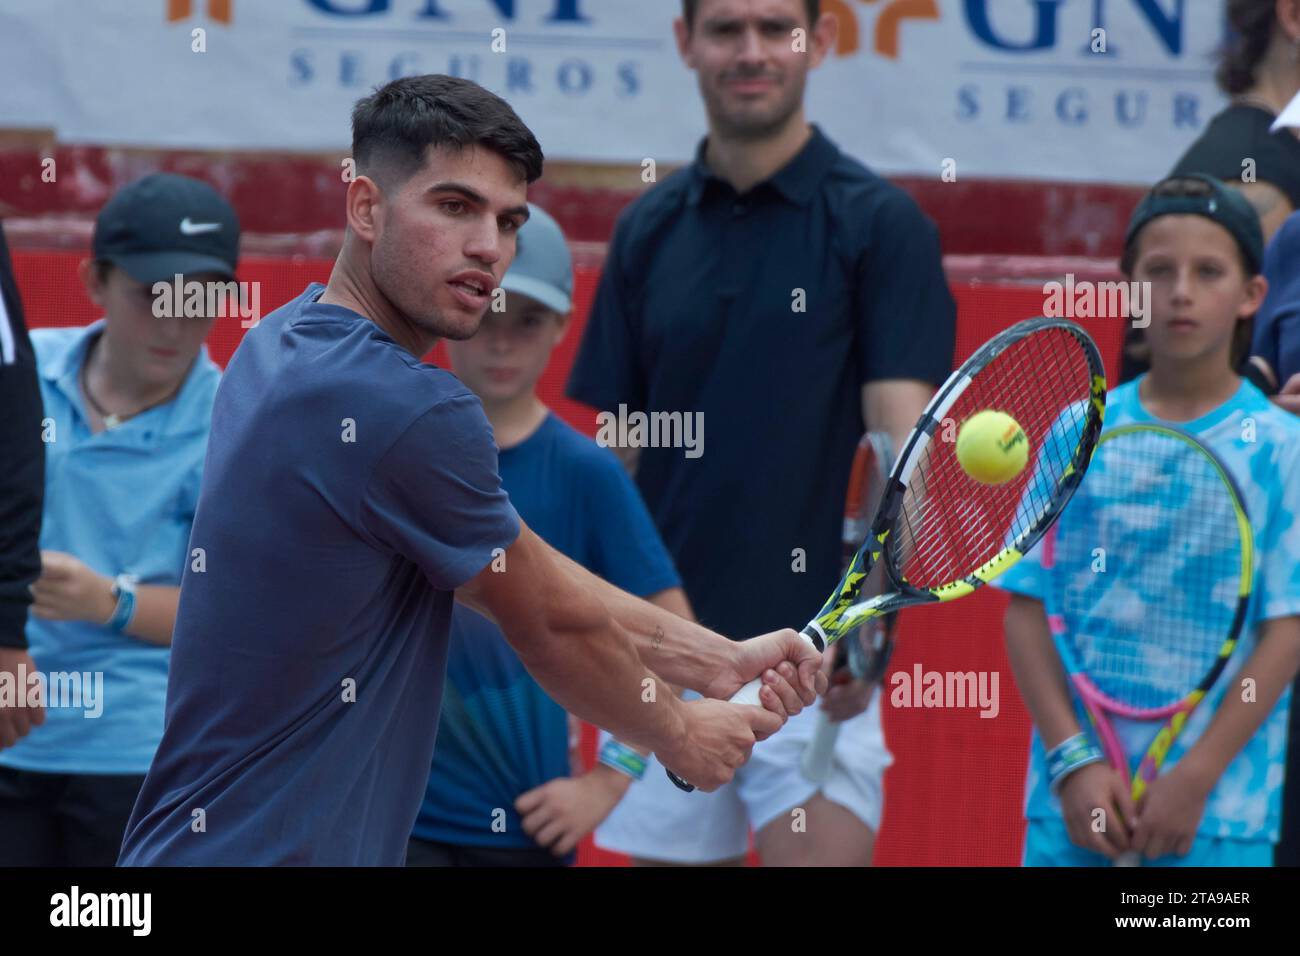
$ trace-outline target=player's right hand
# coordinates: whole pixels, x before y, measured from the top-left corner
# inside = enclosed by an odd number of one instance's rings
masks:
[[[656,756],[665,767],[701,791],[713,791],[731,781],[736,770],[749,759],[754,744],[779,730],[784,723],[783,718],[764,708],[705,698],[681,703],[685,731],[674,746],[656,751]]]
[[[787,628],[730,644],[731,654],[727,665],[703,691],[704,697],[728,700],[752,679],[761,678],[760,701],[763,706],[783,719],[797,715],[827,690],[827,675],[821,671],[822,654],[797,632]]]
[[[8,673],[12,684],[16,689],[16,706],[0,706],[0,750],[11,747],[28,734],[33,726],[43,725],[45,719],[44,706],[26,707],[28,682],[36,670],[36,665],[28,652],[23,649],[0,647],[0,673]],[[20,675],[19,670],[21,664],[26,670]]]
[[[1130,822],[1136,820],[1136,810],[1131,798],[1130,789],[1120,774],[1106,763],[1098,762],[1074,771],[1062,783],[1059,795],[1064,820],[1070,839],[1075,845],[1113,860],[1130,849]]]

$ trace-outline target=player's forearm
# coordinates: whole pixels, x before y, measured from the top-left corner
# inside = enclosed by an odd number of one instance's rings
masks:
[[[663,608],[634,597],[611,585],[562,555],[556,555],[571,573],[595,594],[630,637],[645,667],[672,684],[703,693],[729,660],[733,647],[732,642],[714,632]]]
[[[683,589],[679,587],[666,589],[648,596],[644,599],[652,604],[687,620],[694,621],[693,611]],[[648,748],[635,745],[627,741],[619,741],[635,750],[643,757],[647,756],[650,752]],[[678,687],[670,685],[674,696],[681,697],[681,689]]]
[[[684,733],[679,701],[669,685],[647,669],[626,630],[603,603],[571,569],[576,566],[559,568],[559,579],[541,604],[541,621],[499,621],[527,670],[559,704],[577,717],[604,728],[626,743],[646,752],[664,747]]]
[[[1257,645],[1227,689],[1223,700],[1206,730],[1180,761],[1186,771],[1194,772],[1210,790],[1246,744],[1256,733],[1300,670],[1300,617],[1289,617],[1265,622]]]
[[[1041,603],[1013,595],[1005,616],[1006,647],[1015,682],[1045,745],[1049,749],[1079,733],[1081,729],[1071,702],[1067,681],[1053,646],[1045,615]]]

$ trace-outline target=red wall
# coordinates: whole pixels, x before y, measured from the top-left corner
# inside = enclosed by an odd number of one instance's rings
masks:
[[[340,156],[206,153],[180,150],[143,150],[49,144],[44,146],[0,145],[0,213],[34,220],[74,217],[89,222],[117,189],[153,171],[163,170],[202,178],[217,187],[237,208],[246,237],[280,248],[285,241],[299,244],[295,251],[312,253],[314,234],[344,228]],[[948,254],[1062,256],[1118,256],[1127,220],[1143,191],[1137,186],[979,179],[942,182],[936,177],[903,176],[890,178],[913,196],[939,227]],[[639,168],[624,174],[594,167],[563,168],[552,163],[550,174],[530,189],[530,198],[556,216],[571,241],[606,242],[619,211],[647,187],[639,182]],[[54,183],[42,180],[42,160],[47,156],[56,160],[58,174]],[[603,182],[627,182],[626,186],[591,185],[591,175]]]
[[[910,670],[917,661],[928,671],[986,670],[999,673],[1001,709],[996,719],[982,719],[977,711],[885,709],[885,732],[896,761],[885,777],[885,813],[876,850],[879,865],[1011,865],[1018,862],[1023,831],[1020,809],[1030,723],[1013,683],[1003,649],[1000,624],[1006,598],[988,588],[960,603],[902,613],[898,646],[891,668]],[[996,331],[1042,311],[1041,281],[990,281],[976,277],[997,268],[1005,275],[1054,274],[1059,263],[948,263],[959,311],[956,361],[962,360]],[[82,253],[16,249],[15,266],[31,326],[86,324],[99,316],[76,281],[74,268]],[[540,387],[543,399],[575,426],[594,434],[592,410],[563,398],[562,389],[593,295],[599,270],[579,264],[574,327],[554,357]],[[239,278],[259,282],[263,312],[299,294],[309,281],[325,281],[331,264],[321,259],[244,257]],[[1101,346],[1111,376],[1117,372],[1122,326],[1114,320],[1082,321]],[[238,319],[219,320],[208,342],[213,358],[223,366],[243,335]],[[619,862],[620,858],[594,850],[587,841],[579,853],[581,864]],[[586,758],[591,760],[592,736],[588,727],[584,739]]]

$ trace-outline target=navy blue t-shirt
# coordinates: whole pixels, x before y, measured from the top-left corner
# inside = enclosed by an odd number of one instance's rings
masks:
[[[570,772],[567,713],[532,679],[495,624],[461,605],[453,613],[451,645],[438,736],[425,799],[414,829],[415,837],[459,845],[525,848],[537,846],[523,830],[513,802],[523,793]],[[679,578],[632,481],[614,455],[551,415],[522,443],[498,453],[502,483],[519,515],[548,544],[619,588],[642,597],[681,585]]]
[[[401,865],[426,782],[437,727],[454,590],[488,566],[495,548],[507,548],[519,534],[519,520],[500,484],[491,429],[478,400],[453,375],[416,360],[368,319],[345,308],[316,303],[324,287],[315,285],[246,334],[217,391],[208,450],[174,635],[164,734],[127,828],[120,865]]]
[[[816,612],[839,577],[842,507],[855,445],[863,431],[860,388],[870,381],[899,378],[941,384],[952,369],[956,310],[943,273],[937,230],[905,193],[848,157],[815,128],[810,141],[783,169],[742,195],[706,168],[703,143],[696,161],[637,199],[620,217],[569,386],[571,396],[601,410],[702,413],[703,454],[688,458],[683,448],[642,447],[636,480],[683,578],[688,597],[702,623],[738,640],[785,626],[801,627]]]

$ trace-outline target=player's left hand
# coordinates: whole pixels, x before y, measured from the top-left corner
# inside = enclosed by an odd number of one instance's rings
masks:
[[[795,631],[784,629],[743,641],[733,642],[730,662],[704,691],[704,696],[727,700],[752,679],[761,676],[763,684],[759,700],[766,709],[784,718],[795,716],[827,690],[827,677],[822,671],[822,655]]]
[[[598,763],[592,770],[580,776],[557,778],[524,793],[515,802],[515,808],[521,816],[524,830],[534,841],[561,858],[574,850],[579,842],[605,819],[626,792],[631,782],[629,777]]]
[[[1131,848],[1150,860],[1171,854],[1186,856],[1191,850],[1213,783],[1208,784],[1199,775],[1187,769],[1184,763],[1180,762],[1151,782],[1139,806],[1130,843]]]
[[[31,610],[36,617],[52,620],[88,621],[103,625],[112,615],[116,605],[112,593],[112,580],[94,571],[72,554],[44,549],[41,553],[42,573],[31,589],[34,599]]]

